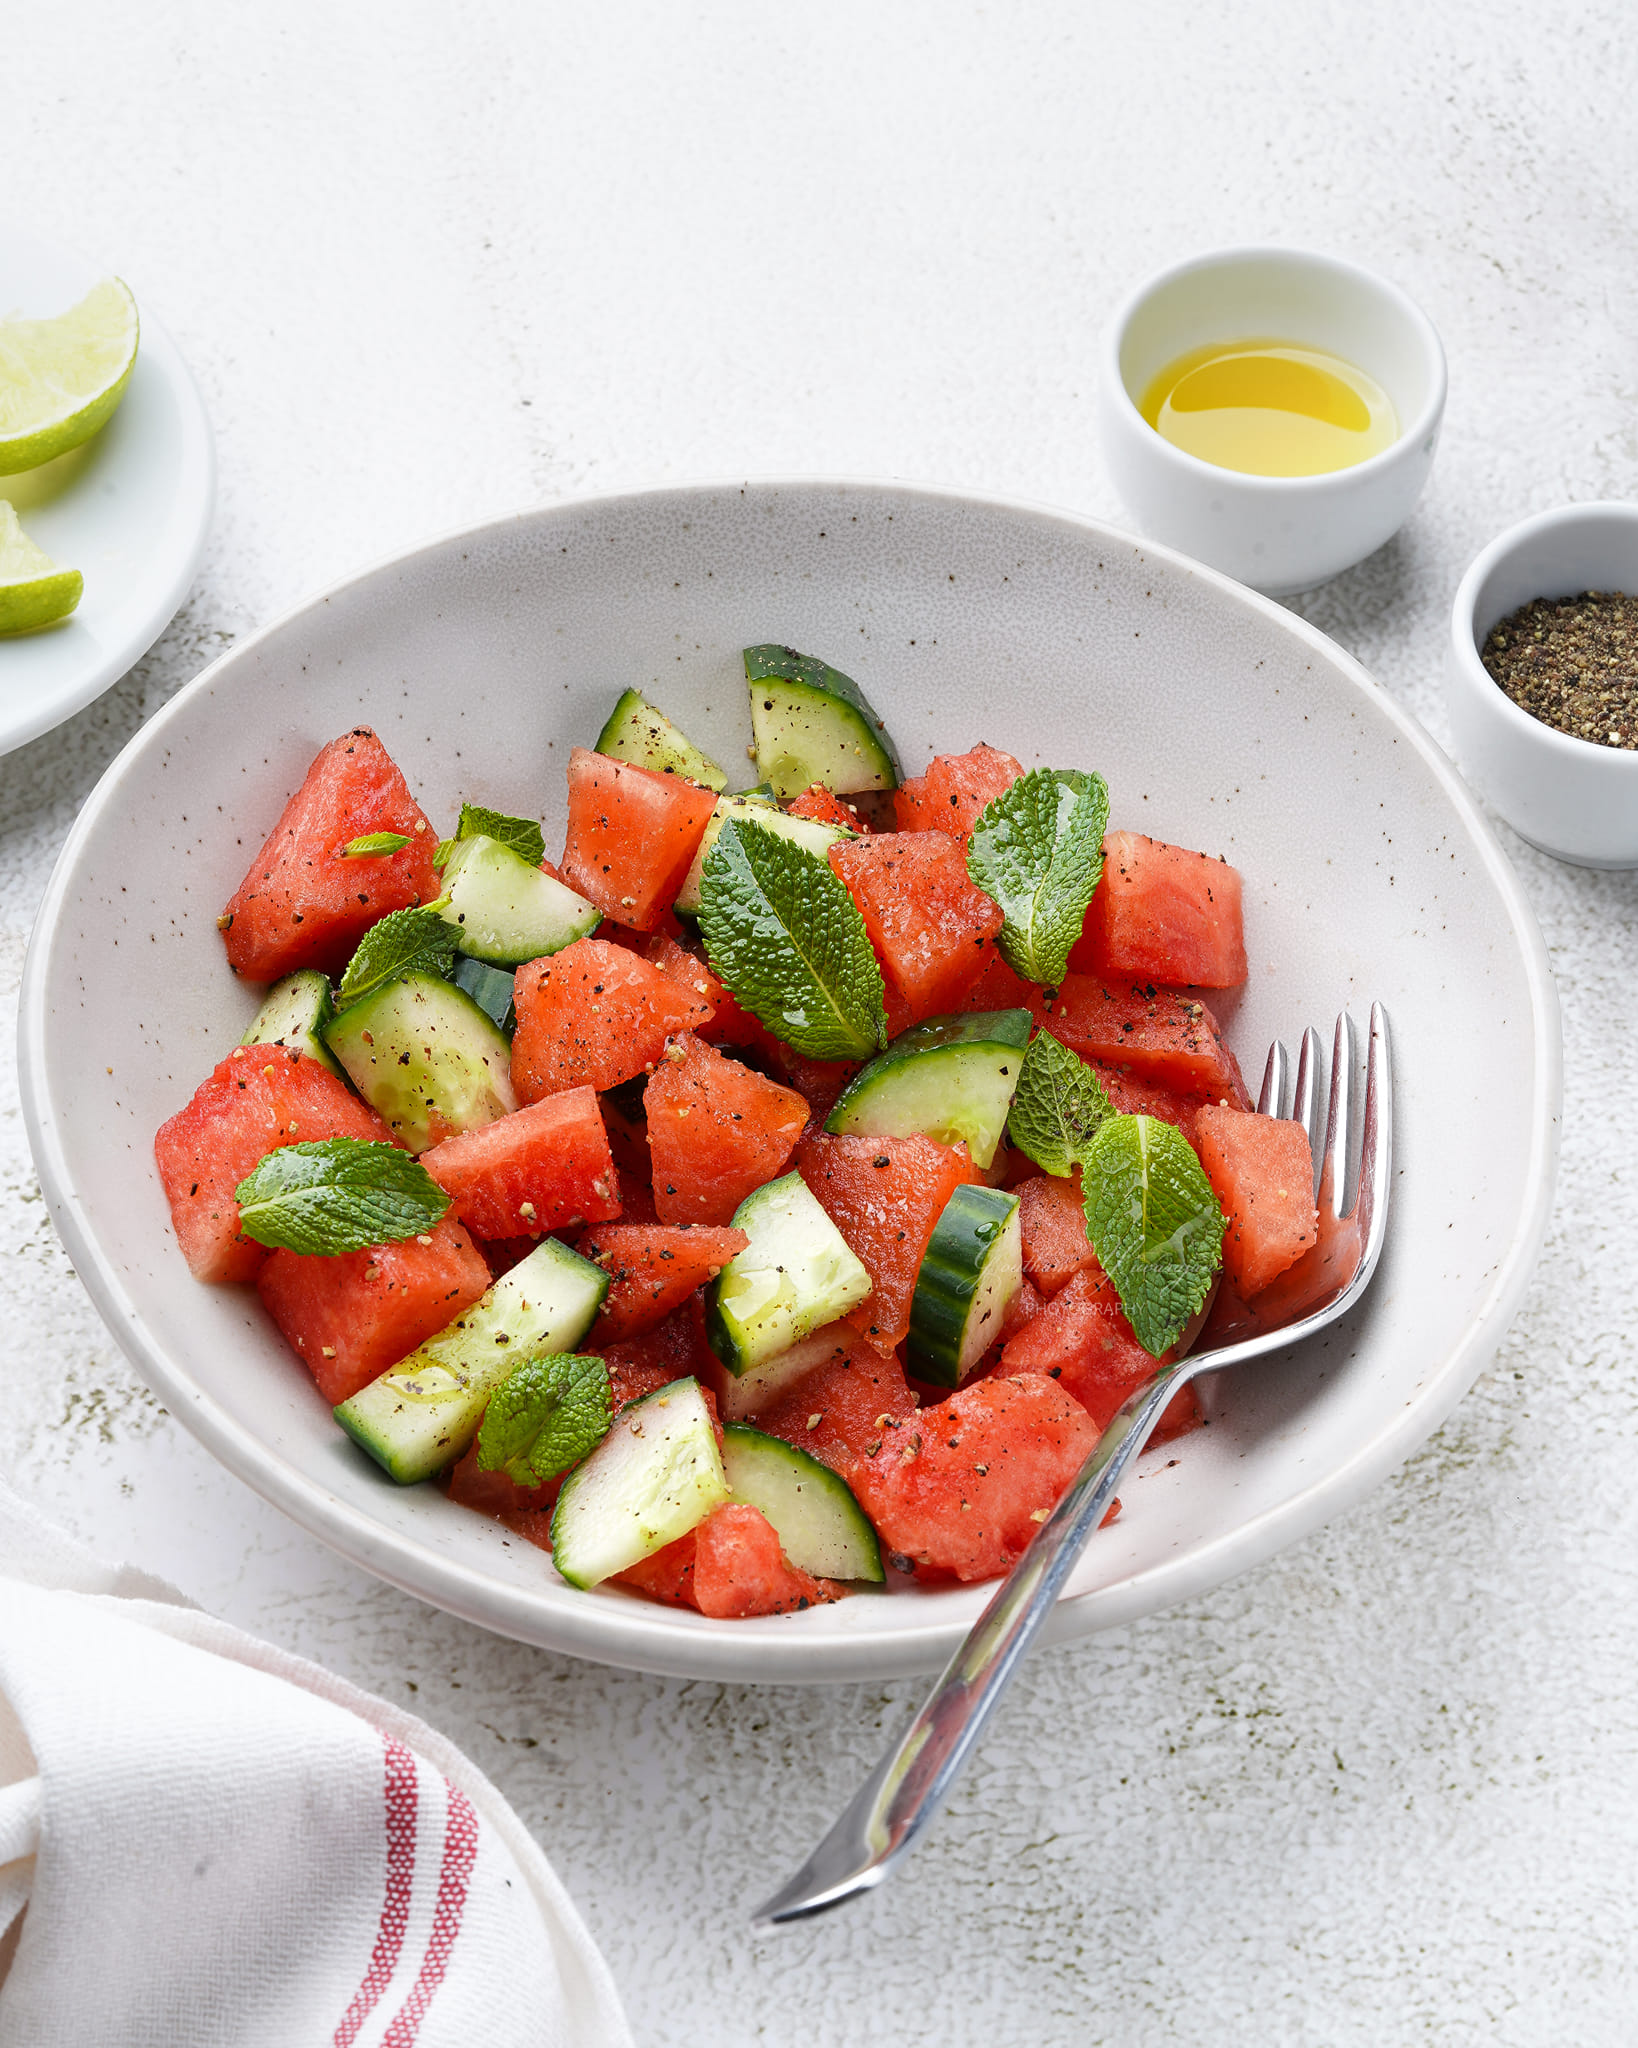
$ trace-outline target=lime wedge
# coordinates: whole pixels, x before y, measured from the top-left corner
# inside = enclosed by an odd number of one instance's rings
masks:
[[[58,567],[24,532],[12,504],[0,498],[0,636],[31,631],[66,618],[77,606],[84,587],[80,571]]]
[[[79,304],[54,319],[0,319],[0,476],[32,469],[80,445],[104,425],[119,404],[138,352],[139,324],[135,301],[123,282],[110,278],[98,283]]]

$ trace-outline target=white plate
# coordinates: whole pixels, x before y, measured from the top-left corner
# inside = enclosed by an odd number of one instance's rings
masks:
[[[837,1679],[929,1667],[946,1655],[988,1595],[905,1585],[793,1617],[718,1623],[610,1588],[590,1596],[564,1587],[543,1555],[429,1487],[398,1490],[342,1436],[251,1292],[200,1287],[186,1276],[152,1164],[151,1135],[241,1034],[257,1000],[228,973],[214,918],[318,746],[360,719],[375,725],[438,823],[465,797],[563,826],[566,753],[595,735],[617,690],[642,686],[718,759],[743,761],[749,729],[741,645],[783,639],[845,666],[889,721],[909,768],[985,737],[1032,763],[1097,766],[1109,778],[1114,822],[1226,854],[1243,872],[1252,975],[1232,1010],[1231,1037],[1254,1072],[1268,1040],[1380,997],[1395,1023],[1400,1101],[1393,1217],[1383,1266],[1361,1311],[1299,1352],[1204,1386],[1211,1426],[1150,1459],[1125,1489],[1122,1519],[1094,1540],[1053,1623],[1063,1637],[1163,1608],[1258,1562],[1358,1498],[1437,1427],[1490,1357],[1527,1284],[1549,1210],[1560,1094],[1558,1004],[1541,940],[1510,868],[1442,753],[1332,642],[1273,604],[1163,550],[1074,517],[896,486],[801,482],[661,491],[527,512],[426,546],[335,588],[216,662],[136,735],[82,810],[48,888],[24,975],[20,1069],[25,1114],[50,1212],[108,1325],[169,1408],[235,1472],[356,1563],[476,1622],[532,1642],[646,1670],[746,1679]]]
[[[55,560],[84,574],[84,593],[74,614],[60,625],[27,635],[0,638],[0,753],[8,752],[71,717],[127,672],[156,641],[179,607],[192,582],[206,538],[214,495],[214,453],[210,429],[197,389],[172,340],[143,302],[140,277],[125,278],[137,297],[141,331],[137,361],[121,404],[109,424],[87,443],[37,470],[0,477],[0,497],[11,500],[28,534]],[[109,269],[0,223],[0,316],[50,317],[71,308]]]

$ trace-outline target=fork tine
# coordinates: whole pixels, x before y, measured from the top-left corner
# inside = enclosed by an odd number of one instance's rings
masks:
[[[1381,1236],[1379,1217],[1384,1223],[1388,1183],[1391,1170],[1393,1110],[1391,1043],[1386,1012],[1380,1003],[1373,1003],[1370,1016],[1365,1098],[1363,1107],[1360,1175],[1355,1210],[1368,1242]]]
[[[1303,1125],[1308,1137],[1313,1165],[1316,1200],[1321,1163],[1320,1092],[1323,1052],[1318,1034],[1311,1026],[1304,1031],[1299,1051],[1292,1116]]]
[[[1278,1118],[1283,1114],[1282,1105],[1285,1099],[1289,1060],[1284,1043],[1276,1039],[1270,1046],[1257,1104],[1258,1113]]]
[[[1333,1050],[1329,1107],[1318,1203],[1320,1210],[1334,1220],[1345,1216],[1353,1133],[1353,1100],[1356,1082],[1356,1054],[1352,1016],[1346,1011],[1337,1018]]]

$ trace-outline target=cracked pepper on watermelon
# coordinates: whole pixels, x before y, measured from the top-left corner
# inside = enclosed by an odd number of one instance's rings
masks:
[[[1033,768],[984,743],[909,775],[859,685],[820,660],[771,643],[743,654],[758,786],[740,793],[661,708],[627,689],[592,746],[569,757],[566,845],[549,861],[539,822],[465,804],[444,840],[375,733],[360,726],[319,751],[219,920],[228,970],[266,993],[253,1025],[156,1135],[155,1157],[182,1253],[198,1281],[251,1286],[343,1429],[399,1483],[430,1482],[548,1552],[562,1578],[730,1619],[795,1612],[906,1574],[926,1583],[989,1579],[1013,1565],[1121,1404],[1198,1324],[1222,1271],[1242,1298],[1269,1286],[1315,1243],[1312,1164],[1302,1127],[1256,1114],[1206,998],[1247,975],[1240,876],[1221,859],[1108,826],[1109,792],[1088,770]],[[1203,1419],[1185,1388],[1161,1424],[1175,1438]]]

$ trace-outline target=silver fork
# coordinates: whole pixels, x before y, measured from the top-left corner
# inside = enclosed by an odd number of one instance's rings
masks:
[[[812,1915],[880,1883],[913,1847],[952,1788],[1091,1535],[1169,1402],[1189,1380],[1291,1346],[1336,1320],[1358,1300],[1372,1276],[1385,1238],[1392,1152],[1392,1079],[1387,1017],[1379,1003],[1371,1007],[1356,1192],[1346,1201],[1353,1149],[1358,1065],[1354,1023],[1346,1013],[1337,1019],[1323,1153],[1317,1144],[1322,1048],[1313,1028],[1305,1031],[1288,1099],[1289,1057],[1279,1041],[1270,1050],[1257,1107],[1266,1113],[1292,1115],[1306,1127],[1317,1164],[1318,1243],[1242,1313],[1213,1321],[1213,1346],[1164,1365],[1124,1404],[946,1668],[929,1699],[799,1871],[755,1913],[764,1925]]]

